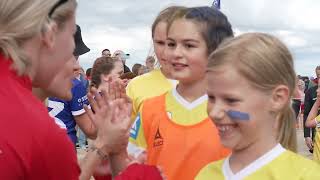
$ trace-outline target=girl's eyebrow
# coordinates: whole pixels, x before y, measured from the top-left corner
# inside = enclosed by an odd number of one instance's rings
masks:
[[[199,43],[200,41],[199,40],[191,39],[184,39],[183,42],[192,42]]]
[[[184,39],[181,41],[186,42],[191,42],[200,43],[200,41],[195,39]],[[169,37],[166,39],[170,41],[175,41],[175,40]]]
[[[167,37],[167,40],[173,41],[175,40],[169,37]]]

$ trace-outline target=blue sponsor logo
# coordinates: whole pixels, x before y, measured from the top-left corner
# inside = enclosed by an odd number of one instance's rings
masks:
[[[141,121],[140,114],[138,114],[135,120],[135,121],[132,126],[130,130],[130,137],[134,139],[137,139],[141,124]]]

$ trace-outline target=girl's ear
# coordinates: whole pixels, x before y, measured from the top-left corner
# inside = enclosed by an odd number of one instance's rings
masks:
[[[56,41],[56,37],[58,30],[57,24],[55,22],[51,22],[47,24],[46,31],[42,33],[42,41],[46,47],[50,50],[51,50],[55,47]]]
[[[290,92],[288,87],[284,85],[279,85],[272,91],[271,104],[271,108],[273,112],[278,112],[286,106],[289,100],[290,96]]]

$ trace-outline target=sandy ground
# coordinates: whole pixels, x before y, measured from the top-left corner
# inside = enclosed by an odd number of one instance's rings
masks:
[[[309,151],[307,146],[306,145],[304,141],[303,131],[302,129],[298,129],[297,132],[298,148],[298,153],[301,155],[310,159],[312,159],[312,155]]]

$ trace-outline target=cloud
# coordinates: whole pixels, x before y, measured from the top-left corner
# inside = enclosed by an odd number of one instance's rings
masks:
[[[274,0],[248,0],[244,1],[234,0],[227,0],[222,2],[222,10],[229,18],[231,22],[234,26],[241,27],[258,27],[262,29],[290,29],[309,30],[315,31],[320,30],[320,23],[316,21],[316,17],[320,17],[320,13],[319,9],[320,5],[320,1],[308,0],[280,0],[282,1]]]
[[[85,42],[91,48],[91,52],[81,57],[81,64],[86,68],[90,67],[95,59],[101,54],[102,49],[109,48],[112,52],[118,49],[122,49],[126,52],[131,54],[131,58],[127,62],[130,67],[135,63],[143,63],[148,54],[149,56],[152,45],[150,29],[153,21],[157,15],[162,9],[171,5],[196,6],[211,5],[213,0],[138,0],[134,1],[126,0],[111,1],[99,0],[78,0],[79,5],[77,12],[77,21],[81,26]],[[248,32],[263,32],[272,34],[278,37],[287,45],[294,55],[296,63],[296,70],[302,74],[312,75],[315,67],[319,61],[320,53],[320,36],[318,35],[320,30],[320,23],[317,19],[320,15],[320,1],[310,0],[248,0],[244,1],[234,0],[221,0],[221,11],[227,15],[234,29],[236,35]]]
[[[276,31],[275,30],[274,34],[280,37],[286,44],[292,48],[294,48],[303,47],[307,45],[307,43],[306,39],[300,36],[299,36],[292,31],[280,30]]]
[[[77,23],[80,24],[85,42],[91,49],[91,51],[81,57],[81,65],[87,68],[91,66],[96,58],[100,56],[102,50],[106,48],[110,49],[112,52],[118,49],[121,49],[130,54],[130,59],[126,61],[128,65],[131,66],[135,63],[144,63],[146,57],[151,54],[152,43],[151,38],[151,24],[159,12],[166,7],[173,5],[198,6],[203,5],[211,5],[211,1],[205,0],[186,0],[182,1],[154,0],[147,1],[143,0],[129,1],[130,0],[113,1],[113,2],[102,0],[94,0],[90,1],[86,0],[79,0],[78,3],[79,4],[77,12]]]

